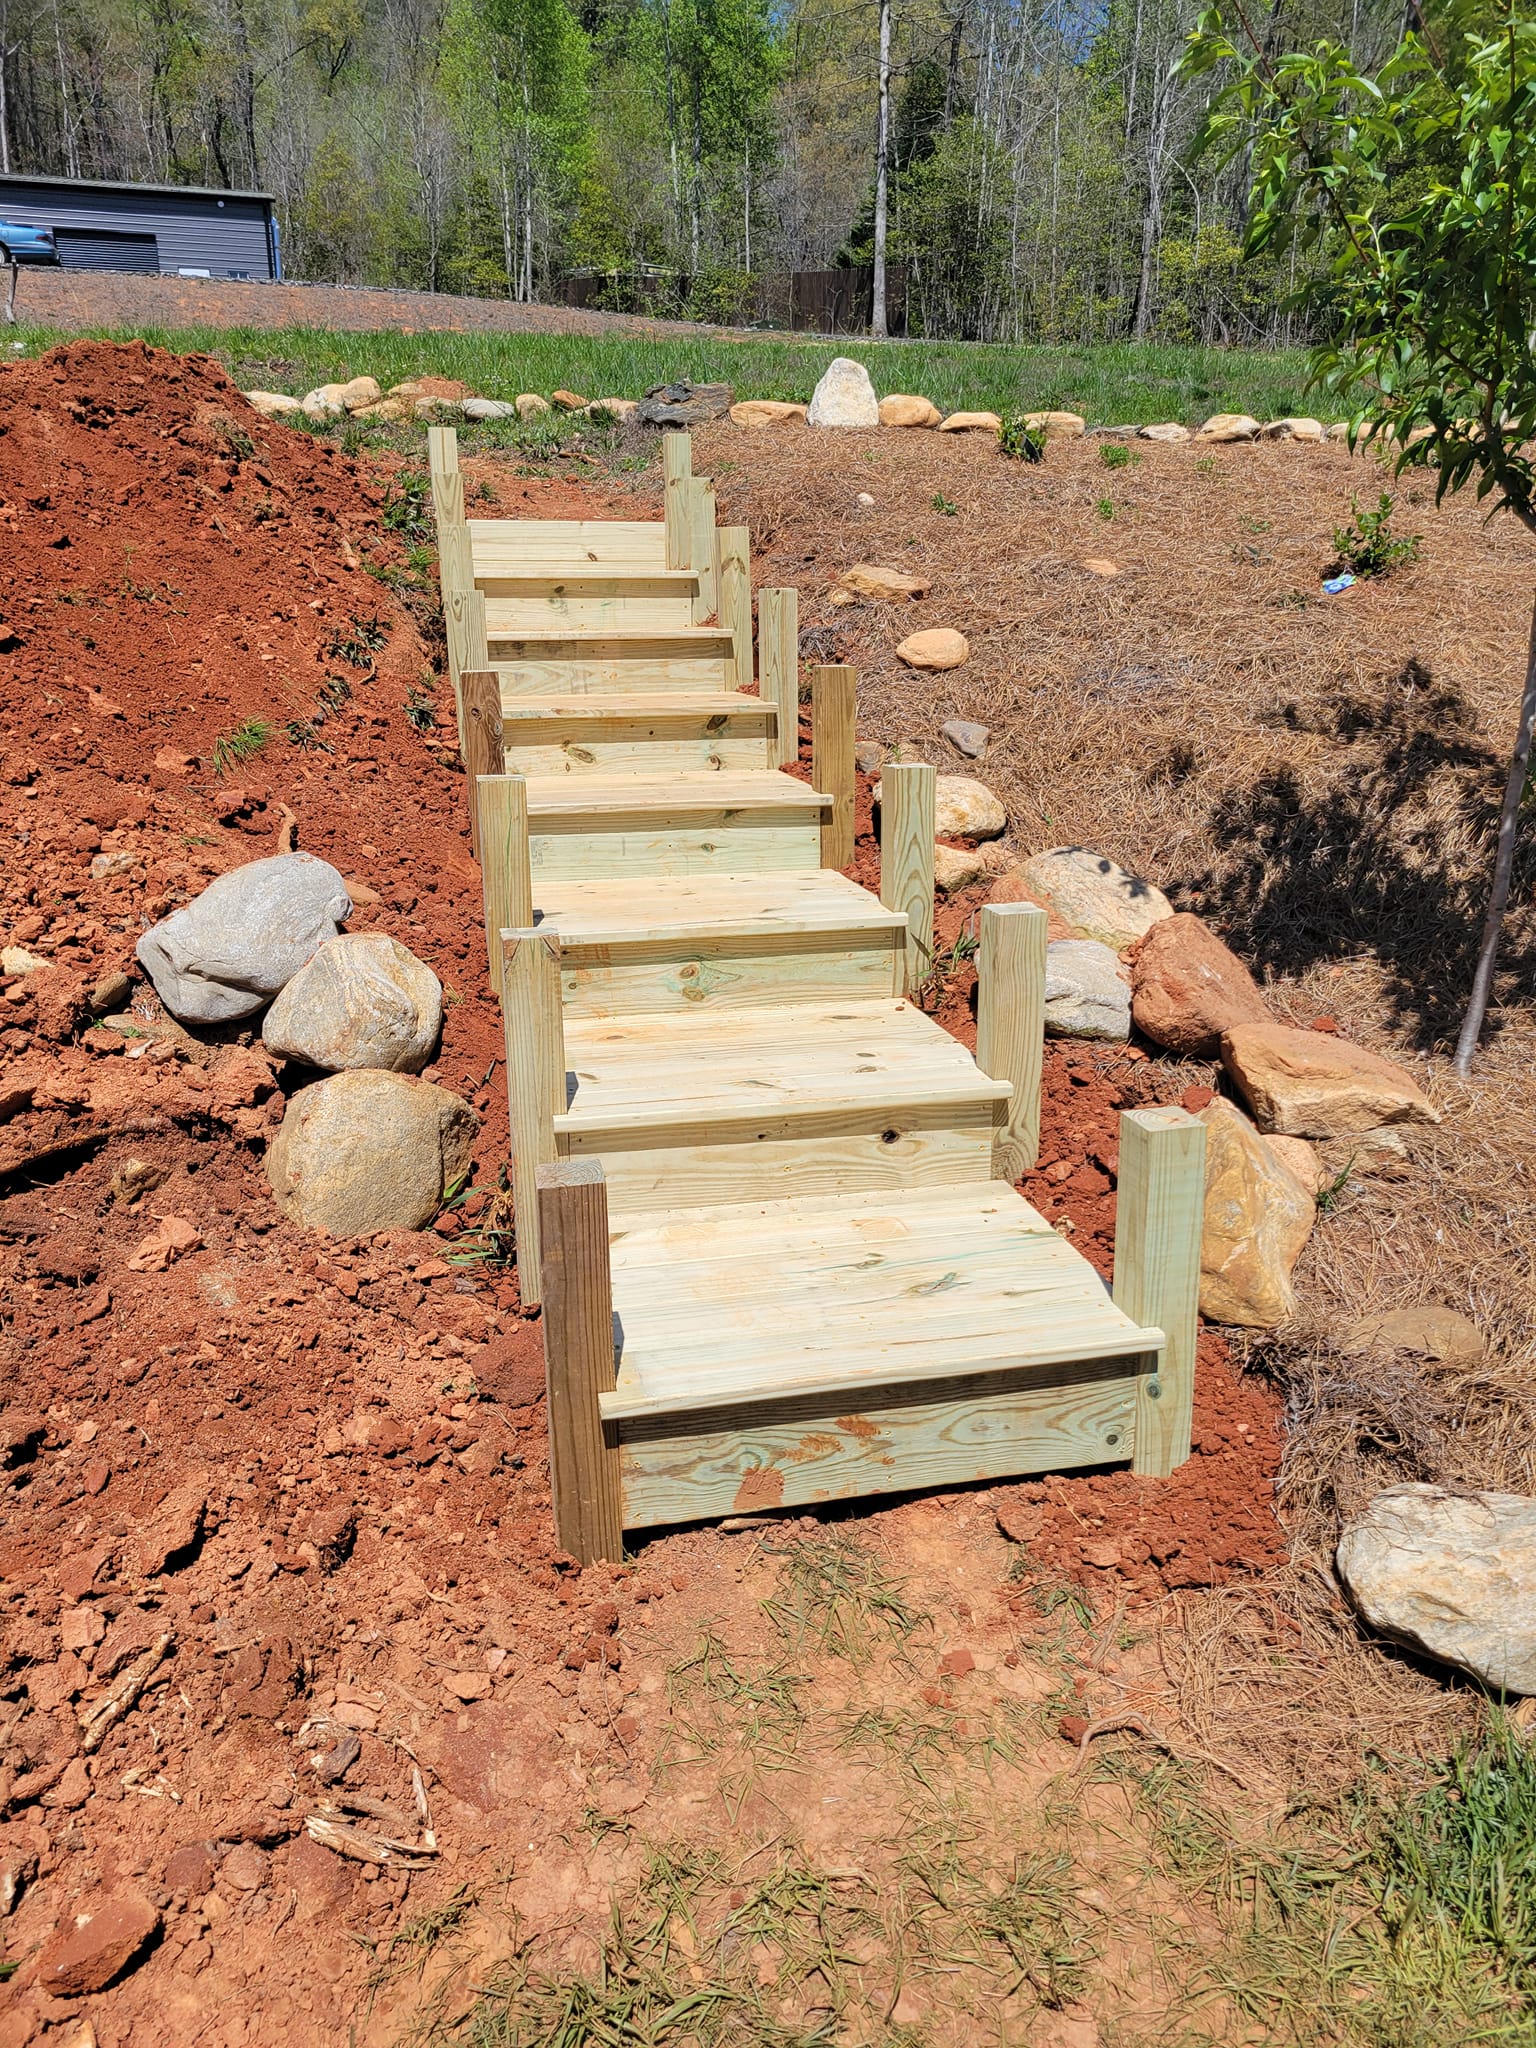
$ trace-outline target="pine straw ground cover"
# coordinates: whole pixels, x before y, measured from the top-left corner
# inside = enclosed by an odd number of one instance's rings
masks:
[[[954,715],[992,727],[983,777],[1008,803],[1016,853],[1075,842],[1112,854],[1208,917],[1254,966],[1278,1015],[1305,1024],[1321,1017],[1412,1064],[1444,1115],[1384,1169],[1342,1150],[1299,1276],[1302,1311],[1292,1326],[1242,1342],[1246,1365],[1280,1391],[1287,1425],[1278,1504],[1293,1542],[1290,1562],[1254,1580],[1137,1606],[1102,1584],[1049,1583],[1018,1553],[1018,1687],[980,1721],[910,1687],[927,1614],[949,1616],[990,1537],[968,1500],[926,1587],[897,1586],[850,1609],[876,1644],[845,1687],[803,1684],[805,1584],[776,1538],[753,1537],[708,1642],[675,1646],[675,1833],[592,1820],[611,1857],[607,1940],[562,1947],[485,1903],[469,1948],[447,1941],[422,1965],[418,2039],[433,2043],[878,2043],[910,2048],[961,2040],[1071,2048],[1250,2042],[1412,2048],[1449,2038],[1528,2043],[1536,2010],[1536,1747],[1474,1688],[1363,1636],[1331,1576],[1339,1523],[1393,1477],[1536,1490],[1536,1265],[1532,861],[1524,857],[1489,1037],[1467,1086],[1445,1057],[1468,979],[1522,661],[1536,549],[1466,505],[1437,511],[1422,481],[1397,485],[1396,529],[1423,535],[1415,562],[1335,599],[1320,590],[1353,496],[1373,507],[1384,480],[1374,463],[1331,447],[1133,448],[1137,461],[1106,465],[1096,443],[1054,444],[1040,467],[1009,464],[985,438],[720,429],[695,436],[695,467],[717,479],[720,520],[750,523],[756,583],[800,587],[804,654],[858,668],[861,736],[964,772],[938,731]],[[1339,1338],[1359,1314],[1408,1301],[1442,1302],[1473,1317],[1488,1339],[1477,1368],[1346,1353]],[[911,606],[829,604],[837,572],[860,559],[921,571],[933,592]],[[921,624],[961,627],[973,652],[960,671],[921,677],[895,660],[896,642]],[[907,1509],[875,1506],[806,1544],[857,1543],[868,1595]],[[654,514],[659,480],[642,444],[622,442],[601,459]],[[1157,1060],[1153,1094],[1220,1082],[1209,1064]],[[856,1755],[875,1809],[821,1811]],[[1091,1715],[1109,1719],[1075,1771],[1059,1740]],[[472,482],[497,495],[504,455],[470,465]],[[689,1825],[689,1773],[707,1770],[714,1801],[698,1807]]]
[[[1178,1686],[1208,1738],[1312,1783],[1345,1783],[1370,1748],[1441,1751],[1477,1714],[1468,1692],[1358,1639],[1326,1577],[1339,1523],[1393,1477],[1536,1491],[1536,1120],[1529,1080],[1536,1043],[1536,857],[1528,834],[1501,957],[1498,1003],[1470,1085],[1456,1081],[1446,1056],[1468,983],[1485,897],[1488,854],[1523,670],[1536,550],[1510,520],[1487,521],[1470,501],[1434,507],[1432,485],[1332,445],[1131,446],[1131,462],[1106,464],[1095,441],[1054,442],[1038,467],[1006,460],[987,437],[718,429],[695,436],[695,467],[716,478],[721,520],[751,524],[755,584],[797,584],[805,653],[857,667],[860,735],[963,772],[938,727],[952,716],[983,721],[993,732],[981,774],[1007,803],[1017,852],[1077,843],[1108,853],[1209,918],[1257,972],[1278,1015],[1300,1024],[1331,1015],[1348,1035],[1409,1061],[1444,1114],[1388,1175],[1342,1162],[1298,1274],[1302,1312],[1292,1327],[1246,1342],[1247,1363],[1283,1389],[1289,1421],[1279,1496],[1298,1560],[1276,1585],[1185,1601]],[[1413,1301],[1440,1302],[1471,1315],[1488,1337],[1478,1368],[1342,1353],[1337,1338],[1361,1313]],[[1332,598],[1320,590],[1355,500],[1373,507],[1383,486],[1395,492],[1394,530],[1423,536],[1414,562]],[[1283,1602],[1313,1675],[1298,1699],[1294,1672],[1244,1664],[1242,1646],[1254,1603]],[[930,596],[906,605],[828,603],[836,574],[856,560],[890,563],[932,578]],[[959,626],[972,644],[966,666],[932,677],[905,669],[893,650],[918,625]],[[1113,562],[1114,578],[1084,571],[1086,559]],[[1187,1065],[1187,1079],[1217,1083],[1215,1070]]]

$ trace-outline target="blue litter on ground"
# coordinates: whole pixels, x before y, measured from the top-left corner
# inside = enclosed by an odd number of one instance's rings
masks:
[[[1345,573],[1323,581],[1322,588],[1326,594],[1337,594],[1353,586],[1356,581],[1354,574]]]

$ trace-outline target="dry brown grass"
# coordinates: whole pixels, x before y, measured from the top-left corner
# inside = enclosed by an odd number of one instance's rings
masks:
[[[1008,803],[1018,853],[1078,842],[1109,853],[1210,918],[1258,972],[1278,1013],[1301,1023],[1331,1013],[1351,1036],[1409,1060],[1445,1115],[1395,1179],[1356,1169],[1331,1196],[1298,1275],[1304,1311],[1292,1327],[1246,1344],[1250,1368],[1272,1375],[1286,1404],[1287,1440],[1278,1504],[1294,1536],[1296,1564],[1267,1582],[1181,1603],[1168,1674],[1183,1718],[1208,1746],[1290,1786],[1343,1783],[1368,1751],[1443,1750],[1480,1712],[1473,1691],[1364,1640],[1331,1583],[1331,1551],[1340,1524],[1388,1480],[1409,1477],[1536,1491],[1536,1123],[1529,1080],[1536,1039],[1536,855],[1527,847],[1504,943],[1497,1010],[1472,1084],[1459,1084],[1444,1057],[1467,987],[1523,663],[1536,551],[1510,521],[1487,522],[1471,502],[1436,509],[1423,477],[1394,485],[1375,462],[1332,447],[1140,448],[1138,464],[1107,468],[1094,442],[1054,444],[1041,468],[1007,462],[986,437],[720,429],[696,436],[696,467],[716,478],[721,518],[752,525],[755,581],[799,586],[806,653],[858,667],[861,734],[963,772],[938,731],[947,717],[979,718],[993,733],[982,775]],[[1489,1339],[1485,1363],[1472,1371],[1398,1357],[1345,1357],[1337,1340],[1361,1313],[1413,1301],[1444,1303],[1473,1317]],[[1424,536],[1416,563],[1335,599],[1320,593],[1336,527],[1386,486],[1398,494],[1397,529]],[[832,579],[854,560],[882,561],[932,576],[933,594],[915,605],[829,606]],[[960,671],[920,677],[895,660],[896,642],[922,623],[961,626],[973,653]],[[1079,565],[1109,557],[1124,573],[1104,581]],[[1175,1095],[1190,1076],[1170,1062],[1163,1081]]]

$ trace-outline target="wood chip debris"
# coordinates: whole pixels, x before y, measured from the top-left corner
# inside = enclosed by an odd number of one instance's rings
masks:
[[[412,1783],[416,1816],[362,1794],[343,1791],[318,1805],[306,1818],[306,1833],[313,1840],[343,1856],[376,1865],[408,1869],[426,1867],[439,1852],[421,1773],[413,1764]]]
[[[89,1754],[98,1748],[106,1734],[136,1703],[148,1680],[174,1648],[174,1633],[166,1632],[158,1637],[126,1670],[109,1691],[80,1717],[84,1751]]]

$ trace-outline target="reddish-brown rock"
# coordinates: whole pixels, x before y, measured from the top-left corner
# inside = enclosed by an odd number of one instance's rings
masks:
[[[81,1997],[102,1990],[139,1956],[160,1928],[160,1913],[142,1896],[127,1892],[100,1898],[86,1910],[63,1921],[39,1956],[36,1981],[42,1989],[57,1998]]]
[[[168,1858],[163,1871],[163,1881],[166,1889],[199,1899],[211,1889],[214,1878],[214,1864],[208,1845],[200,1840],[179,1845]]]
[[[1137,1028],[1160,1045],[1186,1056],[1208,1056],[1218,1051],[1222,1033],[1238,1023],[1269,1023],[1271,1016],[1247,967],[1198,916],[1179,912],[1154,924],[1131,953],[1132,1013]]]

